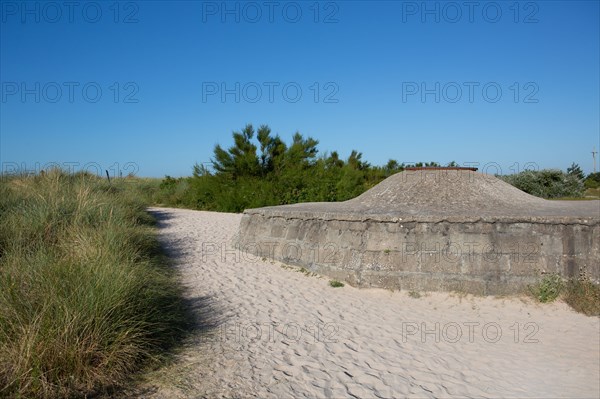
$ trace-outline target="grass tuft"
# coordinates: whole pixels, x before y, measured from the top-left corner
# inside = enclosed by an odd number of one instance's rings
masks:
[[[344,283],[341,282],[337,280],[330,280],[329,283],[330,286],[336,288],[340,287],[344,287]]]
[[[544,275],[540,281],[536,284],[530,286],[530,291],[533,296],[540,302],[544,303],[551,302],[558,298],[562,291],[564,287],[564,283],[560,275],[552,273]]]

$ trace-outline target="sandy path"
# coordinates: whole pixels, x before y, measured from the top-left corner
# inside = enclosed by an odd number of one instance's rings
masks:
[[[153,212],[160,218],[161,238],[180,268],[191,299],[197,306],[202,323],[213,326],[194,335],[174,366],[158,373],[155,380],[158,390],[152,397],[259,397],[263,398],[332,397],[475,397],[596,398],[600,396],[600,320],[575,313],[562,303],[541,306],[524,299],[474,298],[438,293],[412,298],[408,294],[375,289],[331,288],[326,278],[313,277],[233,250],[230,243],[237,230],[241,215],[161,208],[153,208]]]

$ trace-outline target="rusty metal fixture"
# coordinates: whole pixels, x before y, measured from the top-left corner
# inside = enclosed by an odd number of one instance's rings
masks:
[[[463,170],[476,171],[479,169],[475,167],[407,167],[404,169],[408,171],[429,170]]]

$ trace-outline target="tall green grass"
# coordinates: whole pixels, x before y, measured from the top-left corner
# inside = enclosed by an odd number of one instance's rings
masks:
[[[145,212],[145,201],[138,185],[133,191],[126,179],[109,182],[88,174],[69,175],[55,169],[42,176],[0,177],[0,397],[31,397],[48,398],[84,396],[109,390],[125,382],[130,374],[152,361],[162,358],[164,351],[177,341],[185,329],[185,307],[172,270],[165,265],[152,225],[154,220]]]

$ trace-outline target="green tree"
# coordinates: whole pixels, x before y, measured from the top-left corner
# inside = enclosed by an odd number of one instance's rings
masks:
[[[573,162],[571,166],[567,169],[567,174],[573,176],[575,176],[577,179],[582,180],[586,177],[585,176],[582,170],[579,165]]]
[[[337,168],[341,168],[345,165],[344,161],[339,158],[339,155],[337,151],[333,151],[329,156],[325,158],[325,165],[324,165],[326,169]]]
[[[390,159],[386,164],[383,169],[384,176],[387,177],[404,170],[405,166],[404,164],[399,164],[396,160],[392,159]]]
[[[295,132],[292,143],[287,150],[285,154],[285,161],[286,163],[285,167],[289,168],[293,168],[296,166],[306,167],[312,164],[315,160],[318,151],[317,147],[318,141],[310,137],[305,139],[299,132]]]
[[[251,141],[254,135],[254,130],[252,124],[247,124],[245,128],[240,132],[233,132],[234,144],[227,151],[217,144],[214,149],[214,157],[211,161],[214,169],[218,172],[228,174],[234,179],[243,176],[255,176],[259,175],[260,167],[256,151],[257,147]]]
[[[369,162],[362,161],[362,153],[355,151],[357,150],[352,150],[352,151],[349,157],[348,156],[347,165],[351,168],[357,170],[367,170],[370,166]]]
[[[260,146],[261,151],[260,160],[260,165],[263,177],[273,172],[279,172],[282,165],[283,158],[288,148],[278,135],[274,137],[271,136],[271,130],[267,125],[263,125],[258,129],[257,136]]]

